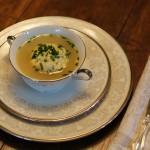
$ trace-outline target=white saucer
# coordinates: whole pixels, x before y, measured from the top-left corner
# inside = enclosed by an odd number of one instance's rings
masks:
[[[95,132],[103,128],[116,118],[126,104],[131,91],[131,72],[129,63],[127,58],[123,50],[117,42],[107,33],[98,27],[94,25],[84,21],[72,18],[64,17],[59,17],[53,16],[55,17],[46,17],[36,18],[24,21],[16,24],[4,30],[0,33],[0,37],[1,45],[5,41],[8,35],[13,35],[16,33],[21,32],[32,27],[36,26],[52,24],[56,25],[60,25],[66,27],[71,28],[77,31],[79,31],[85,34],[102,46],[106,53],[109,59],[111,67],[111,79],[109,89],[106,95],[103,99],[95,109],[95,110],[89,112],[85,112],[82,117],[77,117],[70,119],[65,122],[50,122],[42,123],[30,121],[25,120],[15,116],[0,108],[0,128],[5,131],[11,134],[21,138],[35,141],[48,142],[55,142],[66,141],[80,138],[86,136]],[[8,51],[3,51],[3,58],[8,54]],[[0,70],[7,69],[6,65],[0,68]],[[97,82],[91,86],[95,86],[99,87]],[[101,66],[96,66],[93,64],[92,68],[96,68]],[[1,59],[2,52],[0,56]],[[92,50],[89,51],[92,53]]]
[[[40,121],[44,122],[49,121],[60,121],[72,118],[82,114],[87,111],[99,102],[103,96],[106,92],[110,79],[110,65],[107,57],[105,53],[98,43],[97,43],[86,35],[80,32],[75,31],[81,37],[84,42],[86,46],[86,57],[84,65],[83,63],[83,68],[87,68],[92,71],[93,77],[90,81],[74,80],[62,89],[54,92],[40,92],[35,90],[31,88],[25,83],[20,75],[12,66],[9,60],[9,53],[3,56],[3,51],[9,51],[9,45],[7,42],[1,46],[0,56],[1,54],[0,62],[0,66],[5,67],[0,72],[0,82],[1,86],[0,101],[1,106],[2,106],[11,113],[23,118],[35,121]]]

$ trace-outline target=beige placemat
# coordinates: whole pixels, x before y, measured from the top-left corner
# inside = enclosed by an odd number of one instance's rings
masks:
[[[133,141],[137,136],[139,132],[140,130],[141,132],[141,128],[144,116],[146,112],[146,110],[150,96],[150,55],[142,75],[140,79],[134,94],[132,99],[129,105],[124,117],[122,121],[115,137],[108,148],[108,150],[130,150]],[[150,150],[150,131],[146,139],[146,142],[144,150]]]

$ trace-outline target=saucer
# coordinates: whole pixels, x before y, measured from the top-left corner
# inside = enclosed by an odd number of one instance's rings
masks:
[[[49,142],[59,142],[72,140],[81,138],[91,134],[97,131],[102,129],[113,121],[120,113],[125,106],[131,93],[132,87],[132,82],[130,65],[128,61],[127,57],[124,51],[115,39],[110,35],[106,32],[100,28],[88,22],[73,18],[56,16],[49,17],[43,17],[31,19],[15,24],[0,32],[0,45],[5,42],[8,35],[13,35],[33,27],[36,26],[53,24],[54,25],[58,25],[76,30],[77,31],[81,32],[103,47],[103,48],[109,59],[111,68],[111,76],[109,88],[106,94],[100,102],[96,106],[92,111],[86,111],[82,117],[75,117],[64,122],[35,122],[23,119],[15,116],[1,108],[0,109],[0,128],[5,131],[15,136],[32,141]],[[1,55],[7,59],[8,51],[3,51],[0,56],[1,60]],[[92,67],[93,69],[101,67],[94,65],[93,63]],[[7,69],[8,65],[4,65],[1,69]],[[91,86],[97,86],[97,83]],[[5,76],[4,80],[9,76]]]
[[[78,80],[73,80],[66,86],[62,89],[54,92],[40,92],[33,89],[26,84],[23,80],[20,74],[14,69],[9,61],[9,53],[5,53],[3,57],[3,51],[8,52],[10,44],[6,43],[1,46],[0,56],[1,54],[0,62],[0,66],[2,66],[2,69],[0,69],[0,83],[1,87],[0,98],[0,105],[10,112],[19,117],[30,120],[35,121],[41,122],[58,121],[63,121],[80,115],[91,109],[93,107],[99,102],[107,91],[110,79],[110,65],[107,56],[101,46],[95,41],[80,31],[74,30],[82,39],[85,44],[86,48],[86,58],[82,68],[87,68],[92,71],[93,75],[92,79],[88,81]]]

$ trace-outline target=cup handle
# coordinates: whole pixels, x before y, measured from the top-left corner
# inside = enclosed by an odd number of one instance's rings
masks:
[[[80,69],[78,70],[77,70],[76,74],[73,75],[73,78],[80,80],[86,80],[86,81],[91,79],[93,76],[92,72],[90,70],[86,69]],[[86,74],[86,76],[84,75],[85,76],[81,75],[78,75],[81,73]]]
[[[9,43],[10,47],[16,38],[13,36],[8,36],[7,38],[7,42]]]

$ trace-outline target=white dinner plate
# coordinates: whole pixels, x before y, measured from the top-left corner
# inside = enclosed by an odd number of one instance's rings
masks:
[[[65,121],[53,122],[45,122],[43,123],[39,122],[35,122],[17,117],[0,108],[0,128],[5,131],[13,135],[21,138],[35,141],[48,142],[55,142],[66,141],[75,139],[83,137],[93,133],[101,129],[107,125],[116,118],[121,111],[124,107],[128,99],[131,92],[131,72],[129,63],[127,58],[123,50],[120,46],[110,35],[100,28],[94,25],[84,21],[72,18],[56,16],[51,17],[44,17],[36,18],[24,21],[16,24],[0,32],[0,39],[1,45],[6,40],[7,36],[15,34],[36,26],[45,25],[59,25],[65,27],[70,28],[82,34],[87,38],[89,38],[91,42],[99,47],[103,48],[109,59],[111,68],[111,79],[109,88],[106,95],[103,98],[97,105],[97,107],[94,107],[91,111],[87,111],[81,116],[70,119]],[[9,65],[4,64],[4,66],[0,66],[0,70],[6,74],[6,77],[4,74],[4,80],[7,80],[9,74],[4,71]],[[8,59],[8,51],[1,51],[0,59]],[[97,68],[101,69],[101,65],[99,66],[96,64],[101,62],[92,63],[93,67],[87,63],[87,65],[93,68]],[[12,81],[15,88],[19,82],[15,82],[18,77],[17,73]],[[95,82],[92,87],[96,86],[94,93],[99,86]],[[1,94],[5,94],[6,93],[0,90]],[[99,78],[100,74],[94,74]],[[93,62],[96,57],[93,58]],[[9,88],[8,89],[4,89],[7,91]],[[92,50],[91,48],[90,54]]]

